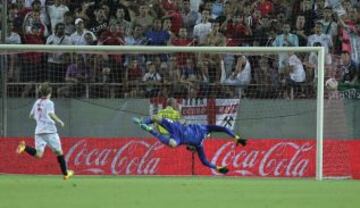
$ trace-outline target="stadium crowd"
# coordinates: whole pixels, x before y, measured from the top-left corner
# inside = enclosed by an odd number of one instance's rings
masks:
[[[326,51],[326,76],[336,78],[340,83],[358,84],[360,52],[360,0],[354,0],[125,0],[80,0],[76,1],[64,0],[9,0],[6,39],[6,44],[90,45],[107,45],[198,46],[288,46],[292,47],[305,46],[324,46]],[[247,54],[194,54],[187,53],[165,54],[99,54],[40,53],[25,53],[7,55],[8,83],[26,83],[48,81],[59,84],[54,96],[72,97],[85,95],[95,97],[150,97],[164,95],[195,97],[211,96],[222,97],[237,97],[241,96],[256,97],[313,97],[317,67],[317,56],[312,53],[280,53],[275,55]],[[13,96],[27,96],[34,92],[32,85],[20,84],[13,86]],[[90,91],[85,89],[86,84],[92,83]]]

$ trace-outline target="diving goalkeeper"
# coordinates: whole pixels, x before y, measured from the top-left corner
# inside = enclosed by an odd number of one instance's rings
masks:
[[[194,146],[202,163],[206,166],[215,170],[220,173],[225,174],[229,171],[227,167],[217,166],[213,164],[208,161],[205,155],[204,149],[202,144],[204,139],[212,132],[223,132],[234,138],[236,143],[245,146],[248,140],[243,139],[239,136],[235,134],[229,129],[225,127],[214,125],[190,124],[187,125],[176,122],[166,118],[162,118],[161,116],[156,115],[151,117],[148,117],[143,120],[139,118],[134,118],[133,121],[137,124],[143,129],[151,134],[157,138],[164,144],[170,147],[174,148],[180,145],[190,145]],[[156,132],[151,125],[154,123],[159,125],[168,131],[168,136],[160,134],[157,130]]]

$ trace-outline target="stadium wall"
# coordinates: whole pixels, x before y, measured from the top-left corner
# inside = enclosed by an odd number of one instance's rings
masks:
[[[173,149],[166,147],[154,139],[146,138],[75,138],[64,138],[62,142],[65,156],[69,167],[75,171],[77,175],[203,175],[208,176],[219,174],[200,164],[198,157],[183,147]],[[230,139],[206,139],[204,143],[207,157],[212,162],[218,165],[226,165],[230,168],[229,176],[283,177],[315,177],[315,171],[316,145],[314,140],[284,139],[250,139],[247,147],[236,146]],[[324,146],[324,177],[331,177],[360,179],[360,140],[326,140]],[[55,156],[47,149],[42,160],[37,160],[26,154],[18,155],[14,152],[18,143],[23,138],[1,138],[0,152],[5,153],[0,161],[0,173],[11,174],[59,174],[60,172]],[[26,142],[32,144],[32,139],[25,138]]]
[[[54,99],[57,113],[65,122],[67,126],[63,129],[59,129],[61,135],[69,137],[98,137],[102,138],[111,137],[147,137],[146,132],[141,131],[132,124],[131,119],[134,116],[149,115],[149,99],[93,99],[89,100],[71,99]],[[240,132],[244,135],[254,138],[315,138],[316,126],[316,104],[314,100],[294,100],[290,102],[283,100],[247,100],[245,99],[240,102],[236,120],[235,130]],[[28,137],[33,135],[35,123],[27,118],[34,101],[33,99],[13,98],[8,98],[8,136],[13,137]],[[342,124],[332,124],[348,128],[340,137],[346,139],[360,138],[360,129],[355,127],[360,126],[360,106],[355,102],[348,102],[344,107]],[[336,117],[340,113],[331,113]],[[334,125],[330,128],[334,129]]]

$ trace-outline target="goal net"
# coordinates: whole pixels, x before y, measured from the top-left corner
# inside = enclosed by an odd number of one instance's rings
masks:
[[[254,142],[268,140],[309,143],[311,148],[309,166],[320,180],[324,177],[351,178],[351,155],[348,141],[357,137],[355,113],[358,109],[356,98],[358,91],[350,87],[341,91],[341,65],[337,57],[333,57],[331,64],[326,64],[322,48],[265,48],[259,47],[247,48],[225,47],[137,47],[95,46],[65,46],[57,47],[26,45],[17,46],[1,45],[2,69],[6,71],[6,105],[8,126],[6,130],[8,136],[32,136],[32,128],[29,124],[16,122],[29,110],[34,98],[38,96],[38,87],[43,81],[48,81],[54,90],[52,96],[57,106],[57,110],[66,120],[70,127],[62,133],[66,136],[77,137],[150,137],[145,133],[134,129],[131,123],[132,116],[145,116],[154,114],[166,106],[166,99],[170,97],[176,98],[187,123],[217,124],[229,127]],[[288,152],[284,149],[283,155],[278,155],[280,168],[283,163],[298,163],[304,156],[298,155],[288,158]],[[295,155],[306,151],[301,146],[295,148]],[[9,125],[15,121],[17,126]]]

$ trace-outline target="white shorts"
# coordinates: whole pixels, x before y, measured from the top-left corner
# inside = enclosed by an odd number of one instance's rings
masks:
[[[50,149],[54,152],[62,153],[62,151],[60,139],[58,134],[56,133],[50,133],[48,134],[35,134],[35,147],[36,151],[42,154],[44,152],[46,145],[48,145]]]

